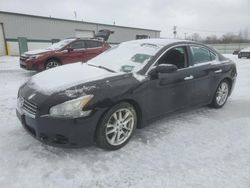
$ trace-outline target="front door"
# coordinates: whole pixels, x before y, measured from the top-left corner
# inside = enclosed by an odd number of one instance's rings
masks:
[[[175,110],[187,107],[190,103],[190,95],[192,92],[192,69],[188,68],[188,58],[187,47],[182,46],[180,47],[176,47],[169,50],[160,58],[156,65],[165,63],[166,64],[173,64],[177,66],[178,70],[172,73],[166,73],[162,74],[160,73],[157,78],[150,78],[148,85],[148,113],[152,114],[153,118]]]
[[[85,53],[85,44],[83,40],[78,40],[73,42],[66,47],[66,49],[61,52],[61,56],[63,60],[64,64],[79,62],[83,62]]]

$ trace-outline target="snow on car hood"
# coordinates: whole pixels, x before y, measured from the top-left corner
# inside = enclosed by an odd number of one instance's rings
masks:
[[[45,71],[33,76],[27,83],[29,87],[38,91],[46,95],[48,95],[52,94],[56,92],[62,91],[71,87],[81,84],[87,83],[87,82],[99,80],[113,76],[115,76],[120,74],[122,73],[113,73],[106,70],[91,66],[81,63],[72,63],[74,64],[65,65]]]
[[[44,49],[36,49],[38,50],[29,51],[23,54],[28,55],[34,55],[43,53],[51,51],[52,50]]]

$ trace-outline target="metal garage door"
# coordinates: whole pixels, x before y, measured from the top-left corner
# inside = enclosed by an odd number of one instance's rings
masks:
[[[94,36],[94,31],[84,30],[75,30],[75,36],[81,38],[93,38]]]
[[[4,35],[3,30],[3,26],[4,25],[0,24],[0,56],[5,55],[6,55],[5,44]]]

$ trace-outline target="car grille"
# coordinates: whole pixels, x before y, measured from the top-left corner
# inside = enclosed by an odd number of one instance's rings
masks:
[[[241,55],[244,56],[249,56],[249,52],[241,52]]]
[[[23,98],[23,102],[22,109],[25,113],[33,118],[35,118],[35,117],[37,110],[37,106],[33,103]]]
[[[21,57],[20,55],[20,60],[23,61],[24,61],[28,59],[28,56],[26,56],[22,55]]]

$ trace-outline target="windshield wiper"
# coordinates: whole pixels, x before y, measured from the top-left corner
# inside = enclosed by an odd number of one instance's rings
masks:
[[[86,63],[88,64],[87,65],[99,68],[104,69],[110,72],[116,73],[117,72],[106,67],[102,66],[99,65],[99,66],[91,64]]]

